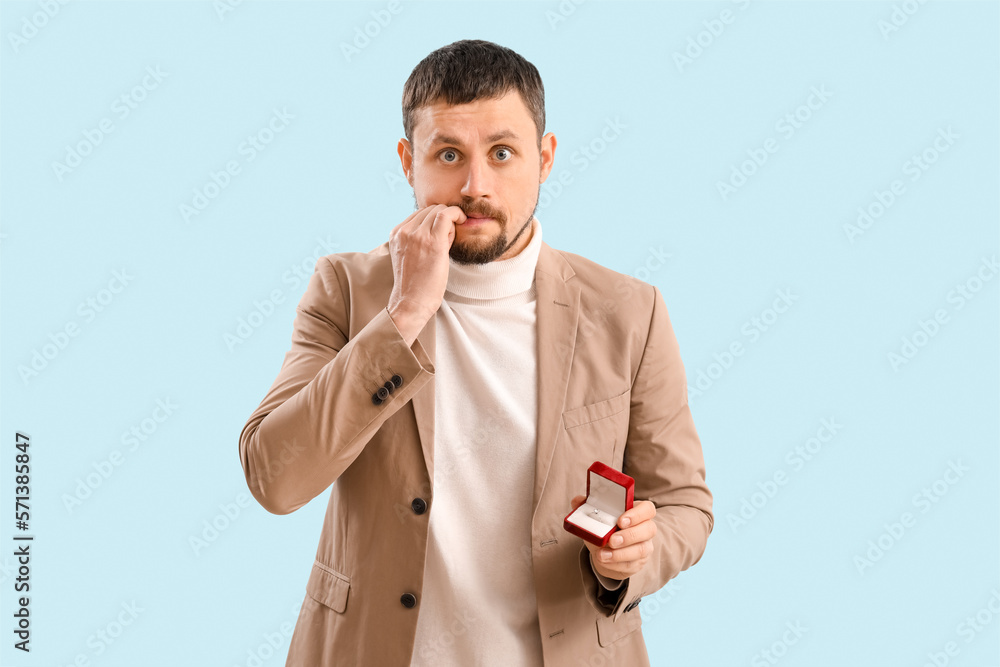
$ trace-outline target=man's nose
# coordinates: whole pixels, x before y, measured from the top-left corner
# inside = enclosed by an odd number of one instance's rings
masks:
[[[493,173],[486,157],[475,157],[468,161],[465,175],[466,177],[461,192],[463,196],[475,199],[484,197],[488,197],[492,195],[492,185]]]

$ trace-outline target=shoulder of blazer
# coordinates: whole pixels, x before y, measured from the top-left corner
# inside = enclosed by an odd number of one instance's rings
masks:
[[[384,292],[386,299],[393,283],[391,260],[388,253],[388,241],[368,252],[359,251],[334,253],[320,257],[317,263],[317,270],[323,272],[332,272],[345,298],[357,297],[363,295],[367,298],[376,298]]]
[[[580,255],[552,248],[543,242],[543,253],[551,255],[545,263],[547,272],[564,276],[567,280],[578,284],[581,289],[581,301],[584,307],[597,307],[608,304],[612,300],[618,303],[615,311],[621,311],[621,315],[626,318],[635,317],[648,323],[652,312],[655,295],[654,286],[629,275],[618,272]]]

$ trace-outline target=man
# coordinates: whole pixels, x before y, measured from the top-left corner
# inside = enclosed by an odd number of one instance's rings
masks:
[[[536,68],[512,50],[482,40],[462,40],[433,52],[416,66],[403,88],[404,133],[397,150],[417,208],[390,232],[388,242],[368,253],[337,253],[321,258],[296,311],[291,348],[273,385],[240,434],[240,456],[250,490],[266,510],[281,515],[297,510],[333,484],[319,543],[286,665],[649,665],[638,603],[700,559],[713,526],[712,496],[706,485],[702,449],[688,408],[684,368],[662,296],[655,287],[544,244],[536,212],[539,190],[553,166],[557,139],[544,131],[544,91]],[[598,460],[635,478],[634,507],[623,515],[610,546],[599,548],[563,530],[563,518],[584,500],[588,467]]]

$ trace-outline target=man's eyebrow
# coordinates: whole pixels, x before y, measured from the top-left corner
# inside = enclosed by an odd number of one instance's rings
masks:
[[[511,139],[518,142],[519,138],[512,130],[506,129],[492,134],[485,139],[486,144],[506,139]],[[446,135],[438,135],[431,140],[430,145],[441,144],[445,144],[462,145],[461,141],[453,137]]]

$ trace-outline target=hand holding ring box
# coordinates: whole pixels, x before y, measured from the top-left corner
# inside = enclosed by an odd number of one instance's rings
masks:
[[[588,470],[587,483],[587,497],[584,503],[564,518],[564,529],[600,547],[605,546],[617,528],[617,522],[621,515],[633,507],[634,483],[633,478],[599,461],[595,461]]]

